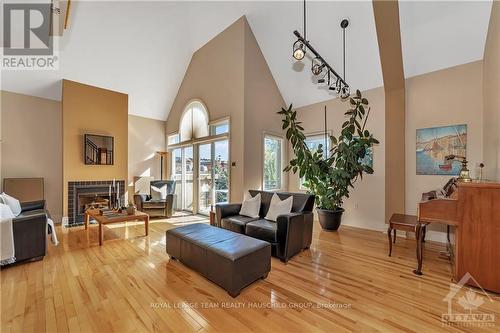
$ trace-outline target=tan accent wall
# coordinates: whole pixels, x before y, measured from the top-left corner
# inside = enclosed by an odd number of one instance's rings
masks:
[[[288,161],[288,145],[285,140],[281,126],[281,117],[277,113],[285,104],[283,99],[255,37],[246,19],[244,19],[244,134],[244,187],[240,189],[241,194],[250,189],[261,189],[263,185],[263,140],[265,132],[283,136],[283,161]],[[288,178],[285,174],[282,178],[282,190],[288,189]]]
[[[364,91],[362,95],[369,100],[371,109],[369,119],[366,126],[381,143],[374,146],[374,174],[364,176],[362,180],[358,180],[355,184],[355,188],[350,191],[350,198],[346,199],[344,203],[345,211],[342,224],[369,229],[381,231],[386,229],[385,220],[384,203],[385,199],[383,194],[385,190],[386,164],[385,153],[386,149],[385,126],[385,95],[383,87]],[[299,120],[303,122],[303,126],[307,135],[324,131],[324,106],[327,105],[327,127],[331,134],[336,136],[340,135],[341,125],[345,119],[344,113],[349,107],[348,102],[344,102],[337,98],[303,107],[297,109]],[[304,192],[299,187],[299,180],[298,175],[291,172],[289,176],[289,191],[294,192]]]
[[[384,85],[385,97],[385,157],[386,161],[385,176],[385,220],[387,223],[392,213],[405,213],[405,162],[404,158],[405,150],[405,85],[400,32],[398,1],[373,0],[373,5]]]
[[[243,149],[244,131],[243,115],[244,107],[244,37],[244,18],[242,17],[194,53],[167,119],[166,126],[166,133],[170,134],[178,131],[180,119],[185,107],[190,100],[199,99],[203,101],[207,107],[211,122],[226,117],[230,117],[230,160],[237,165],[230,168],[230,201],[238,201],[242,198],[240,191],[244,185],[244,153]]]
[[[165,150],[166,146],[165,121],[151,119],[132,115],[128,115],[128,173],[129,201],[133,200],[133,181],[135,176],[151,176],[155,179],[160,179],[160,157],[156,152]],[[167,179],[167,162],[164,158],[164,171],[163,173],[164,179]]]
[[[488,34],[486,42],[483,67],[483,81],[484,113],[483,148],[483,155],[485,166],[485,177],[491,179],[500,181],[500,1],[493,1]]]
[[[406,79],[406,213],[415,214],[422,193],[442,187],[451,176],[427,175],[416,175],[416,129],[461,124],[467,124],[467,156],[469,160],[469,168],[473,178],[476,174],[476,164],[482,161],[482,114],[483,110],[482,89],[483,76],[482,61],[478,61]],[[431,229],[444,231],[444,227],[435,224]],[[444,241],[444,234],[442,234],[437,240]],[[467,84],[463,84],[466,77]]]
[[[54,221],[60,224],[62,215],[62,147],[61,106],[60,102],[37,97],[2,91],[1,96],[1,130],[2,134],[1,153],[1,175],[6,178],[17,177],[27,178],[38,177],[44,177],[44,195],[47,207]]]
[[[62,111],[63,133],[63,214],[67,217],[68,197],[68,181],[110,180],[114,178],[127,181],[128,175],[128,95],[63,79],[62,88]],[[110,136],[114,136],[114,165],[84,165],[84,148],[83,135],[87,133]]]

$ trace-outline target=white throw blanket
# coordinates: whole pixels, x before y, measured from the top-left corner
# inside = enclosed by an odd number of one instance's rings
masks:
[[[13,231],[13,226],[11,218],[0,218],[0,243],[1,241],[0,250],[0,266],[2,266],[14,263],[16,261],[15,257],[15,253]],[[59,242],[57,238],[55,226],[53,221],[49,217],[47,220],[48,225],[51,227],[51,241],[54,246],[57,246]]]
[[[51,232],[51,240],[53,245],[57,246],[59,242],[58,241],[55,228],[54,222],[49,218],[47,220],[48,225],[51,227],[52,234]]]
[[[0,264],[1,266],[13,263],[15,262],[15,257],[14,242],[13,233],[12,218],[2,218],[0,221],[0,234],[1,232],[0,239],[1,243],[0,250],[1,250],[0,255]]]

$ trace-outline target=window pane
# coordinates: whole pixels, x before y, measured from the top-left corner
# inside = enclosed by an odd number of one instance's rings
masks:
[[[179,134],[176,134],[168,136],[168,145],[171,145],[176,144],[180,142],[180,138]]]
[[[266,136],[264,140],[264,182],[263,186],[265,190],[278,189],[282,188],[281,187],[281,139],[273,137]]]
[[[183,209],[191,211],[193,210],[193,169],[194,165],[193,156],[193,146],[182,148],[184,149],[185,179],[184,190],[183,194],[184,198],[184,202]]]
[[[305,142],[306,144],[312,152],[316,151],[319,147],[319,145],[322,145],[323,151],[323,156],[326,157],[328,153],[329,147],[329,141],[330,141],[327,137],[326,144],[326,150],[325,147],[325,136],[323,135],[316,135],[312,136],[307,136]]]
[[[228,133],[229,131],[229,125],[228,123],[224,123],[215,126],[215,133],[213,134],[217,135],[219,134]]]
[[[199,138],[204,137],[209,135],[208,114],[205,108],[202,103],[195,101],[187,105],[181,119],[179,128],[180,140],[182,142],[190,140],[195,138]]]
[[[210,126],[210,134],[213,135],[217,135],[227,133],[229,133],[229,121],[222,121],[224,122],[217,123]]]
[[[171,178],[176,181],[175,190],[176,196],[173,197],[176,198],[175,207],[177,209],[182,209],[182,204],[181,200],[182,196],[182,150],[179,148],[172,151],[172,174]]]
[[[199,213],[208,214],[212,205],[213,205],[212,198],[212,188],[213,184],[212,177],[212,170],[213,166],[212,157],[212,143],[202,144],[198,146],[199,156],[199,183],[198,187],[199,195]]]
[[[228,202],[229,180],[229,149],[228,140],[221,141],[217,141],[214,143],[215,153],[214,173],[215,181],[215,203],[224,203]]]
[[[324,134],[319,134],[321,135],[315,135],[307,136],[305,142],[308,147],[311,151],[311,152],[315,152],[319,147],[319,145],[322,145],[323,151],[323,157],[325,158],[329,155],[330,142],[329,138],[327,138],[326,143],[326,150],[325,147],[325,138]],[[300,178],[299,181],[299,188],[302,189],[307,189],[307,188],[304,184],[304,178]]]

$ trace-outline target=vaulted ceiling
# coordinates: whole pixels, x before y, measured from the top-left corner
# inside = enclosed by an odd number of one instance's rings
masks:
[[[169,1],[143,2],[86,2],[73,2],[70,28],[60,40],[60,68],[56,71],[2,71],[2,89],[58,100],[61,94],[60,79],[65,78],[129,94],[129,113],[146,117],[165,120],[170,109],[193,53],[244,14],[247,18],[285,101],[300,106],[323,101],[335,97],[326,89],[317,87],[310,73],[310,62],[296,63],[291,56],[291,47],[294,41],[293,30],[302,31],[302,3],[297,1],[211,2],[173,2]],[[491,0],[466,2],[400,1],[401,32],[405,78],[481,59],[483,55],[491,7]],[[339,24],[344,17],[351,21],[347,31],[347,63],[346,78],[352,88],[361,90],[379,87],[383,84],[373,10],[371,1],[308,1],[307,38],[331,65],[342,71],[342,36]]]

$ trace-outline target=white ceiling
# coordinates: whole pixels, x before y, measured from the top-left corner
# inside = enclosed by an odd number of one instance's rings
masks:
[[[487,33],[492,4],[491,0],[486,1],[477,0],[473,1],[402,1],[399,5],[402,46],[405,77],[410,77],[462,64],[483,59]]]
[[[116,2],[73,2],[70,28],[60,42],[60,69],[56,71],[2,71],[2,89],[54,99],[60,99],[60,80],[64,78],[123,92],[129,94],[129,113],[156,119],[166,119],[193,52],[198,49],[240,17],[245,14],[286,103],[301,106],[326,100],[335,97],[311,82],[310,61],[305,61],[302,67],[291,58],[291,50],[294,39],[292,31],[296,29],[302,32],[302,2],[162,2]],[[421,3],[404,3],[400,7],[405,73],[406,77],[475,60],[482,59],[491,2],[485,4],[457,3],[438,4],[429,2]],[[339,26],[342,17],[351,21],[347,31],[347,81],[353,89],[368,89],[382,86],[382,76],[371,1],[309,1],[308,6],[308,38],[313,45],[333,67],[341,71],[341,30]],[[452,47],[441,46],[440,35]],[[435,9],[445,13],[436,18]],[[432,30],[434,37],[428,38]]]

